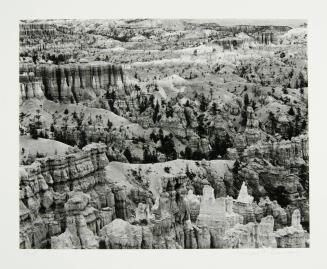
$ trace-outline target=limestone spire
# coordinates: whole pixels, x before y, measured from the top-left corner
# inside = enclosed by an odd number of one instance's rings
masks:
[[[244,180],[243,182],[238,196],[237,201],[245,203],[251,203],[253,202],[253,198],[252,196],[248,194],[247,185],[246,187]]]
[[[301,215],[299,210],[297,209],[295,210],[294,211],[292,215],[292,227],[296,228],[297,230],[301,230],[303,229],[301,223],[300,224],[301,220]]]

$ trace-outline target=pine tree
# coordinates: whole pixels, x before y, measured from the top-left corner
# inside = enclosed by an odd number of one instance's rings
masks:
[[[152,161],[150,152],[149,151],[147,147],[144,147],[143,152],[143,157],[144,163],[148,163]]]
[[[208,104],[206,99],[204,95],[202,94],[200,98],[200,110],[203,112],[205,112],[207,109]]]
[[[237,160],[234,162],[233,169],[232,170],[233,174],[238,174],[238,172],[240,168],[240,164],[239,160]]]
[[[79,143],[78,147],[79,145],[79,148],[82,148],[87,145],[87,136],[85,130],[82,130],[80,133],[80,138]]]
[[[213,103],[212,107],[212,111],[213,115],[217,115],[217,109],[218,111],[217,104],[215,103]]]
[[[207,134],[207,130],[204,125],[203,121],[203,117],[199,117],[198,119],[198,123],[197,130],[199,136],[202,137],[206,136]]]
[[[112,128],[113,124],[110,120],[111,119],[108,119],[107,124],[108,131]]]
[[[161,128],[159,131],[159,135],[161,142],[161,146],[158,150],[165,154],[166,155],[168,159],[172,160],[177,158],[177,153],[175,148],[175,144],[173,140],[173,135],[171,134],[164,136],[162,135],[164,134],[160,134],[160,133]]]
[[[149,100],[146,100],[149,102],[147,103],[151,105],[150,106],[154,109],[155,109],[155,105],[154,102],[155,98],[154,95],[150,95]]]
[[[288,133],[288,139],[291,140],[291,139],[294,135],[294,128],[292,123],[289,124]]]
[[[295,114],[295,113],[292,105],[288,112],[289,115],[294,116]]]
[[[214,159],[218,157],[219,156],[223,157],[226,155],[227,151],[227,149],[231,147],[232,145],[230,138],[228,134],[227,133],[224,139],[220,139],[219,135],[215,137],[214,142],[212,146],[212,149],[209,155],[210,159]]]
[[[124,152],[124,155],[129,162],[131,163],[133,161],[130,149],[127,147]]]
[[[205,158],[205,157],[204,153],[199,150],[197,150],[193,152],[192,157],[193,160],[201,160]]]
[[[246,126],[247,122],[247,114],[246,110],[243,109],[241,112],[241,118],[242,116],[241,124],[242,126]]]
[[[304,119],[302,123],[301,128],[302,131],[306,129],[307,125],[307,121]]]
[[[169,117],[173,117],[173,113],[174,111],[172,107],[170,102],[168,102],[166,110],[166,117],[168,118]]]
[[[271,122],[271,128],[272,134],[275,134],[277,126],[277,121],[274,114],[272,113],[274,112],[269,112],[269,119]]]
[[[300,70],[298,77],[298,87],[302,88],[303,87],[307,87],[307,83],[304,78],[303,74]]]
[[[159,138],[161,141],[161,143],[163,143],[164,135],[163,131],[160,127],[159,132]]]
[[[247,107],[248,106],[250,102],[249,101],[249,97],[247,93],[244,95],[244,107]]]
[[[254,100],[252,100],[251,103],[251,105],[254,111],[255,111],[257,107],[256,108],[256,104]]]
[[[160,107],[158,100],[157,99],[156,105],[154,109],[153,117],[152,118],[154,123],[156,123],[158,119],[158,115]]]
[[[185,159],[192,159],[192,153],[193,155],[192,149],[188,146],[186,146],[185,150],[185,154],[184,155]]]
[[[30,136],[34,139],[38,139],[38,135],[37,130],[34,125],[35,124],[30,124]]]
[[[157,162],[157,158],[155,154],[151,153],[149,149],[147,148],[149,147],[144,147],[143,153],[143,157],[144,163],[153,163]]]
[[[300,125],[301,115],[299,112],[295,117],[295,136],[297,136],[301,133],[301,129],[299,123]]]
[[[156,144],[159,139],[156,134],[152,131],[150,135],[150,139],[154,141]]]

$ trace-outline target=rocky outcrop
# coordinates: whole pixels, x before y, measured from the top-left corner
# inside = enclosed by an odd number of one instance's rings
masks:
[[[58,236],[51,237],[51,249],[62,248],[80,248],[87,249],[98,248],[98,242],[93,231],[89,228],[87,224],[87,219],[90,226],[94,226],[93,229],[98,229],[97,225],[95,212],[96,210],[92,207],[89,206],[90,196],[85,194],[81,192],[68,192],[69,200],[65,203],[66,221],[66,231]],[[91,224],[93,221],[94,225]]]
[[[272,216],[268,216],[263,218],[259,224],[251,222],[245,225],[239,224],[227,231],[223,238],[223,247],[226,248],[264,248],[262,247],[274,248],[277,246],[276,239],[273,230],[274,224],[274,220]]]
[[[129,213],[127,209],[127,194],[125,188],[121,187],[116,187],[113,189],[115,202],[116,214],[117,218],[120,218],[124,220],[127,220],[129,216]]]
[[[113,221],[109,224],[102,228],[100,232],[100,237],[103,245],[107,248],[141,248],[142,242],[142,227],[133,225],[123,220],[118,218]]]
[[[55,31],[54,25],[48,23],[44,23],[40,22],[42,23],[20,23],[19,26],[19,32],[20,38],[23,38],[29,36],[39,36],[52,35],[56,32]]]
[[[243,153],[243,156],[246,161],[248,161],[254,158],[265,159],[278,165],[281,165],[287,168],[299,167],[303,164],[305,164],[309,157],[308,152],[308,135],[299,135],[301,136],[294,137],[290,140],[284,140],[276,142],[261,142],[250,146],[245,149]]]
[[[235,226],[235,224],[243,222],[243,217],[240,215],[233,212],[232,203],[231,198],[214,198],[213,188],[209,186],[205,186],[203,190],[203,195],[201,199],[200,209],[200,213],[197,219],[196,225],[200,227],[207,226],[211,237],[210,245],[216,248],[221,248],[223,245],[222,238],[226,231],[228,229]]]
[[[298,246],[307,240],[307,232],[292,233],[293,229],[301,230],[294,220],[291,228],[285,226],[285,212],[277,203],[262,199],[257,205],[252,198],[248,193],[244,182],[236,200],[227,196],[215,198],[214,188],[206,184],[203,188],[201,196],[193,194],[191,183],[187,177],[166,176],[160,180],[161,190],[156,196],[154,205],[152,194],[143,189],[141,182],[129,178],[129,182],[133,182],[133,188],[116,185],[110,181],[104,181],[102,171],[107,162],[104,157],[105,151],[104,146],[92,144],[86,147],[80,152],[55,159],[52,165],[45,165],[49,160],[40,159],[32,165],[21,167],[20,240],[22,248],[130,248],[245,248],[268,247],[291,247]],[[78,174],[78,178],[72,177],[72,173]],[[280,228],[275,236],[274,230]],[[96,176],[101,181],[94,181]]]
[[[309,245],[307,232],[303,229],[301,223],[300,225],[301,217],[300,212],[299,210],[295,210],[292,215],[292,225],[276,231],[277,247],[282,248],[303,248]]]
[[[246,127],[244,133],[245,138],[247,145],[251,145],[257,143],[261,138],[261,133],[259,127],[259,122],[255,115],[255,114],[252,107],[248,106],[247,109],[247,120]]]
[[[254,37],[259,43],[267,45],[272,44],[276,44],[277,42],[276,34],[273,32],[258,32],[254,34]]]
[[[273,234],[274,228],[274,217],[270,215],[266,217],[262,218],[260,222],[257,227],[257,238],[256,247],[260,248],[265,247],[276,248],[277,244],[274,232]]]
[[[238,198],[234,201],[233,208],[234,211],[239,214],[243,217],[243,223],[246,224],[250,222],[255,222],[256,218],[253,203],[253,197],[248,194],[247,188],[245,184],[245,182],[243,182],[242,186],[239,193]]]
[[[190,220],[193,222],[195,222],[200,212],[200,200],[199,196],[197,196],[193,194],[193,190],[189,190],[187,196],[184,198],[188,207],[189,213],[190,211]]]
[[[246,204],[253,207],[253,197],[248,195],[245,185],[243,183],[238,199],[233,201],[232,197],[213,199],[213,189],[208,186],[205,187],[201,199],[200,213],[197,220],[197,229],[201,232],[201,226],[207,226],[210,234],[209,245],[211,246],[225,248],[259,248],[266,247],[270,248],[283,247],[305,247],[308,243],[308,234],[302,227],[300,223],[301,219],[299,210],[295,210],[292,215],[292,226],[280,229],[275,232],[276,228],[285,224],[285,211],[274,203],[272,214],[269,212],[261,212],[268,215],[259,219],[254,216],[243,224],[243,220],[248,217],[248,212],[241,212],[245,217],[234,212],[234,208],[238,208],[240,203]],[[270,205],[270,201],[266,199],[266,201],[262,200],[259,204],[262,208],[264,203]],[[205,240],[201,240],[201,233],[198,233],[198,242],[209,242]],[[284,222],[275,225],[275,220]],[[253,210],[252,215],[257,211]]]
[[[301,209],[307,202],[307,193],[301,183],[301,179],[297,174],[299,170],[295,169],[290,170],[282,166],[275,166],[263,159],[254,158],[254,159],[238,171],[238,176],[246,182],[252,195],[257,201],[262,197],[268,196],[272,201],[276,200],[283,208],[289,205],[293,205]],[[301,213],[305,215],[304,209]]]
[[[85,224],[94,234],[110,221],[115,213],[114,195],[105,177],[104,167],[109,163],[105,154],[106,146],[99,144],[90,144],[81,151],[63,156],[56,156],[39,159],[30,165],[20,167],[20,248],[43,248],[50,247],[50,238],[58,235],[66,230],[66,234],[74,236],[75,226],[77,231],[86,231]],[[69,195],[70,191],[88,193],[87,199],[82,195]],[[64,247],[65,243],[55,243],[60,241],[54,239],[54,244],[59,246]],[[75,215],[73,205],[77,206],[77,212]],[[85,204],[89,205],[87,208]]]
[[[31,73],[27,74],[20,75],[20,82],[19,101],[21,105],[23,101],[24,101],[28,99],[34,99],[32,98],[40,99],[44,98],[43,85],[41,81],[35,77],[34,72],[29,72]]]
[[[112,65],[105,62],[94,62],[90,63],[86,62],[63,64],[57,65],[46,63],[41,64],[23,63],[20,66],[20,83],[22,84],[21,89],[25,87],[25,90],[29,85],[25,80],[31,80],[32,74],[34,74],[35,79],[42,82],[42,90],[46,99],[68,103],[74,102],[78,103],[84,100],[91,100],[103,93],[110,87],[114,87],[123,88],[124,82],[125,84],[124,74],[121,66]],[[28,99],[33,97],[29,90],[24,97]]]
[[[282,228],[286,226],[288,222],[287,219],[287,214],[285,210],[278,204],[276,200],[272,201],[267,197],[265,198],[261,198],[258,204],[262,211],[264,216],[268,216],[269,215],[273,216],[274,220],[274,230]]]

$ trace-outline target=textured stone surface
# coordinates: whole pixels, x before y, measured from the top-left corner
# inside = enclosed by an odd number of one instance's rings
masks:
[[[51,248],[80,248],[87,249],[98,248],[98,242],[92,230],[88,227],[87,220],[89,221],[89,225],[92,226],[92,218],[90,218],[90,214],[87,214],[91,207],[89,207],[90,196],[81,192],[68,192],[69,200],[65,203],[66,221],[66,231],[58,236],[51,237]]]
[[[295,210],[292,215],[292,223],[290,227],[286,227],[282,229],[277,230],[276,232],[277,246],[280,248],[302,248],[306,247],[307,239],[308,236],[306,231],[303,229],[301,223],[300,225],[301,217],[300,212],[299,210]]]
[[[88,234],[95,232],[105,225],[110,221],[115,212],[114,195],[111,190],[105,179],[104,168],[108,162],[105,153],[105,149],[104,145],[94,144],[86,147],[80,152],[64,156],[49,157],[41,159],[27,166],[21,166],[20,171],[20,206],[22,209],[20,215],[20,246],[23,248],[27,247],[42,248],[50,245],[50,237],[56,236],[65,231],[65,235],[62,236],[63,241],[54,240],[55,246],[64,247],[72,241],[67,239],[75,235],[74,228],[64,228],[70,223],[76,223],[76,230],[85,233],[86,238],[91,236]],[[96,247],[94,240],[90,242],[87,238],[84,244],[83,240],[79,245],[73,245],[76,247]],[[81,195],[74,195],[74,192],[81,192]]]
[[[41,98],[44,96],[48,99],[68,103],[75,102],[77,103],[86,100],[92,100],[102,92],[112,86],[116,86],[122,88],[124,83],[124,75],[121,66],[118,66],[103,62],[96,62],[94,63],[73,63],[60,65],[48,64],[37,64],[37,65],[30,63],[21,64],[20,69],[20,85],[21,99]]]
[[[223,245],[222,238],[225,233],[227,229],[232,227],[238,223],[243,223],[243,216],[233,213],[232,202],[229,198],[214,198],[213,192],[213,188],[209,186],[205,186],[203,190],[203,195],[201,199],[200,209],[200,213],[197,220],[197,226],[208,226],[211,237],[211,245],[217,248],[221,248]]]
[[[106,248],[141,248],[142,240],[142,236],[143,232],[141,227],[132,225],[127,222],[123,220],[118,218],[113,221],[101,229],[100,234],[101,240],[105,242]],[[147,237],[147,245],[151,245],[151,239]]]
[[[136,248],[159,249],[300,247],[308,246],[309,215],[308,108],[307,30],[305,24],[299,29],[275,25],[236,25],[224,26],[216,23],[143,19],[139,20],[20,20],[19,72],[20,134],[30,138],[20,147],[19,210],[21,248]]]

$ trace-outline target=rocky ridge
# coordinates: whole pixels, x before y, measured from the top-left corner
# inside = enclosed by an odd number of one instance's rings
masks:
[[[291,227],[287,227],[287,217],[284,210],[268,199],[255,203],[247,191],[244,182],[236,200],[220,192],[219,198],[215,198],[215,191],[206,180],[200,186],[198,180],[189,181],[186,176],[161,177],[151,193],[145,182],[137,181],[137,177],[129,179],[130,188],[116,182],[105,171],[108,161],[105,155],[105,146],[100,144],[90,144],[81,151],[63,156],[50,157],[38,159],[30,165],[20,167],[20,248],[188,248],[201,248],[260,247],[276,247],[278,242],[279,247],[305,246],[307,238],[307,234],[299,223],[299,210],[294,210],[292,217]],[[200,196],[193,194],[193,190],[202,192]],[[155,192],[155,188],[161,188],[159,192]]]
[[[47,99],[58,101],[65,103],[77,103],[86,100],[91,100],[102,94],[111,87],[115,87],[124,88],[124,75],[121,66],[114,65],[103,62],[90,63],[86,60],[81,61],[78,63],[73,63],[57,65],[45,62],[40,64],[26,63],[20,65],[20,77],[21,99],[39,98],[44,95]],[[32,84],[32,90],[31,90],[31,82]]]

